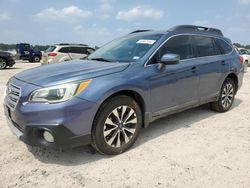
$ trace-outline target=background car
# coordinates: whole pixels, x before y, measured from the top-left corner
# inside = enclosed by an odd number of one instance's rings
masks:
[[[51,46],[43,53],[42,58],[42,65],[50,64],[59,62],[72,60],[79,59],[83,58],[95,51],[96,50],[92,48],[87,45],[83,44],[57,44],[52,46]]]
[[[11,67],[15,64],[14,55],[8,52],[2,51],[0,51],[0,69],[4,69],[8,67]]]
[[[247,72],[247,69],[250,65],[250,54],[248,50],[244,48],[237,48],[236,46],[236,49],[243,59],[244,72]]]
[[[22,60],[28,60],[30,62],[40,62],[42,54],[42,52],[33,48],[30,44],[26,43],[20,43],[16,45],[16,49],[17,55],[16,53],[16,58]]]

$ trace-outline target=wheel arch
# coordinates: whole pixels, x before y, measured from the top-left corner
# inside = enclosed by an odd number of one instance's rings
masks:
[[[135,100],[139,106],[141,110],[142,113],[143,127],[145,126],[144,120],[145,118],[146,106],[145,101],[141,94],[138,92],[134,90],[126,89],[128,90],[123,90],[117,91],[114,93],[105,98],[100,105],[95,116],[96,116],[99,111],[99,110],[103,104],[104,104],[112,98],[116,96],[122,95],[125,96],[129,97]]]
[[[238,89],[238,78],[236,74],[234,73],[229,73],[231,74],[227,75],[226,79],[229,78],[232,80],[233,80],[234,84],[235,82],[236,90],[237,93]]]
[[[9,65],[9,64],[8,60],[4,57],[0,56],[0,58],[6,61],[7,65],[8,67]]]

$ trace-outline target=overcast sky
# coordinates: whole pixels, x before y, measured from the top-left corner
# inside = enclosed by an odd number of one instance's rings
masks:
[[[225,35],[230,38],[234,42],[238,42],[244,44],[250,44],[250,0],[211,0],[207,1],[199,0],[129,0],[42,0],[0,0],[0,43],[9,43],[28,42],[32,44],[51,44],[65,42],[83,43],[99,46],[115,38],[123,35],[137,29],[145,29],[166,30],[174,25],[185,24],[195,24],[203,26],[217,27],[221,29]]]

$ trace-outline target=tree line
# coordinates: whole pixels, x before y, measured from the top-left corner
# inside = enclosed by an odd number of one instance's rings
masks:
[[[235,43],[233,44],[239,48],[245,48],[249,50],[250,50],[250,45],[242,45],[238,43]]]

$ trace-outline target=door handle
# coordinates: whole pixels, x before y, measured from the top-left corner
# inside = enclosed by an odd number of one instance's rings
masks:
[[[191,68],[191,72],[194,73],[196,72],[197,68],[196,66],[195,66]]]
[[[223,61],[221,61],[221,65],[226,65],[226,63],[223,59]]]

